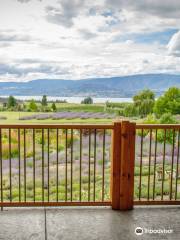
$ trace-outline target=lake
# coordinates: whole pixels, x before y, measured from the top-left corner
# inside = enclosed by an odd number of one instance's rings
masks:
[[[86,97],[69,97],[47,96],[47,99],[50,101],[62,100],[66,100],[69,103],[81,103],[81,101]],[[108,98],[110,97],[104,98],[98,98],[94,97],[93,100],[94,103],[104,103],[108,101],[111,102],[131,102],[133,101],[132,98]],[[42,98],[42,96],[14,96],[16,99],[21,100],[30,100],[32,99],[37,100],[41,100]],[[1,97],[7,98],[9,96],[0,96]]]

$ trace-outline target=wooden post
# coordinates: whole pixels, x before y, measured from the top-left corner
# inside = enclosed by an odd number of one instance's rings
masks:
[[[133,208],[134,183],[134,173],[135,151],[135,123],[131,123],[128,121],[124,121],[120,122],[114,122],[114,130],[112,138],[112,166],[111,181],[111,185],[112,209],[121,210],[129,210]]]
[[[111,171],[111,193],[112,209],[117,210],[120,208],[120,171],[121,153],[121,122],[115,122],[114,124],[114,128],[112,136],[112,149],[111,147],[112,152]]]
[[[120,210],[129,210],[133,208],[134,185],[134,172],[135,152],[135,123],[131,123],[127,121],[123,121],[121,127],[121,156],[120,177]]]

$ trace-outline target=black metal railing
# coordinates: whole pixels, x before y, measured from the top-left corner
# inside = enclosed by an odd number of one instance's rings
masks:
[[[23,125],[21,126],[15,125],[0,126],[0,180],[1,206],[11,205],[32,205],[48,203],[59,205],[64,202],[67,203],[75,202],[91,204],[92,203],[102,205],[110,204],[110,150],[112,125],[102,125],[60,125]]]
[[[180,149],[180,125],[174,124],[169,125],[147,124],[137,124],[126,121],[116,122],[112,125],[0,125],[0,206],[35,206],[96,205],[112,205],[112,209],[132,209],[133,204],[180,204],[180,165],[179,161]]]
[[[134,182],[134,193],[136,201],[165,201],[180,200],[180,172],[179,165],[180,143],[180,125],[136,125],[136,148]]]

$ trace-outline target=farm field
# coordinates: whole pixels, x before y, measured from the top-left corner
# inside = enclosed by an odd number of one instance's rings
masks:
[[[43,112],[35,111],[1,111],[0,114],[0,124],[49,124],[76,123],[111,123],[112,119],[116,118],[115,114],[109,113],[108,113],[104,110],[105,108],[105,104],[84,104],[62,103],[56,103],[57,112]],[[37,106],[41,106],[41,103],[36,102]],[[50,104],[49,102],[47,108],[51,106],[51,102]],[[23,104],[28,105],[28,101]]]
[[[73,123],[80,123],[84,124],[89,123],[111,123],[112,121],[112,119],[104,118],[97,119],[93,118],[85,118],[87,119],[76,118],[70,119],[72,118],[56,119],[42,119],[36,120],[38,119],[22,120],[18,120],[24,117],[29,117],[33,115],[47,115],[46,113],[38,112],[40,113],[34,112],[0,112],[0,124],[54,124]]]

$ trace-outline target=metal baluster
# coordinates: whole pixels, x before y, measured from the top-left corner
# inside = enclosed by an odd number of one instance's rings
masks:
[[[82,193],[81,194],[82,182],[81,180],[82,176],[82,129],[80,129],[80,173],[79,180],[80,188],[79,197],[79,201],[81,201],[81,197]]]
[[[26,129],[24,129],[24,200],[26,203]]]
[[[35,182],[36,184],[35,179],[35,129],[33,129],[33,191],[34,203],[35,201]]]
[[[163,200],[164,190],[164,184],[165,170],[165,163],[166,149],[166,139],[167,129],[165,129],[164,132],[164,143],[163,158],[163,170],[162,185],[161,200]]]
[[[56,166],[57,164],[56,173],[56,199],[57,203],[59,199],[58,193],[59,195],[59,153],[58,149],[59,145],[59,130],[58,128],[56,134],[57,138],[57,142],[56,140],[57,144],[56,149],[57,147],[56,151],[57,155],[56,156]]]
[[[153,184],[153,201],[155,197],[155,192],[156,178],[156,167],[157,153],[157,130],[156,128],[155,141],[155,148],[154,163],[154,169]]]
[[[50,146],[49,147],[50,143],[50,131],[48,127],[47,132],[47,146],[48,144],[47,149],[47,169],[48,167],[47,171],[48,169],[47,176],[47,189],[48,199],[47,199],[49,203],[50,196],[49,195],[50,191],[49,180],[49,175],[50,175],[49,171],[50,161],[49,163],[50,159],[49,160],[50,156],[50,148],[49,150]]]
[[[175,200],[177,200],[177,189],[178,181],[178,177],[179,173],[178,175],[179,171],[179,161],[180,147],[180,129],[178,132],[178,141],[177,148],[178,150],[177,155],[176,170],[176,180],[175,195]]]
[[[2,130],[0,127],[0,166],[1,180],[1,203],[3,203],[3,172],[2,159],[3,161],[2,156]],[[3,206],[1,206],[1,212],[3,210]]]
[[[173,175],[174,161],[174,153],[175,139],[175,128],[173,131],[173,137],[172,152],[172,157],[171,168],[171,172],[170,187],[170,197],[169,195],[171,201],[172,197],[172,189],[173,179]]]
[[[68,138],[67,134],[68,136],[68,131],[66,128],[66,134],[65,132],[66,136],[66,143],[64,144],[66,144],[65,159],[65,166],[66,164],[65,169],[65,201],[67,201],[67,164],[68,166],[67,161],[67,146],[68,148],[67,143],[67,136]]]
[[[71,202],[73,199],[73,129],[71,129]]]
[[[147,197],[149,201],[149,199],[150,195],[149,197],[150,193],[150,177],[151,163],[151,152],[152,148],[151,150],[152,146],[152,128],[150,131],[150,136],[149,151],[149,161],[148,176],[148,197]]]
[[[21,153],[20,142],[21,144],[20,137],[20,129],[18,129],[18,153],[19,167],[19,175],[18,173],[19,177],[19,202],[21,202]]]
[[[96,130],[95,128],[94,133],[94,194],[93,198],[95,202],[96,196],[96,136],[97,138],[96,133],[97,133]]]
[[[90,201],[90,196],[91,188],[90,190],[91,178],[91,129],[89,129],[89,159],[88,174],[88,201]]]
[[[9,171],[10,185],[10,202],[12,202],[12,166],[11,151],[11,129],[9,129]]]
[[[105,136],[106,132],[104,128],[103,135],[103,157],[102,172],[102,201],[104,201],[104,185],[105,179],[104,181],[105,177]]]
[[[140,161],[140,169],[139,184],[139,200],[141,200],[141,194],[142,180],[142,165],[143,151],[143,135],[144,133],[142,128],[141,133],[141,146]]]
[[[42,200],[44,203],[44,129],[42,129]]]

